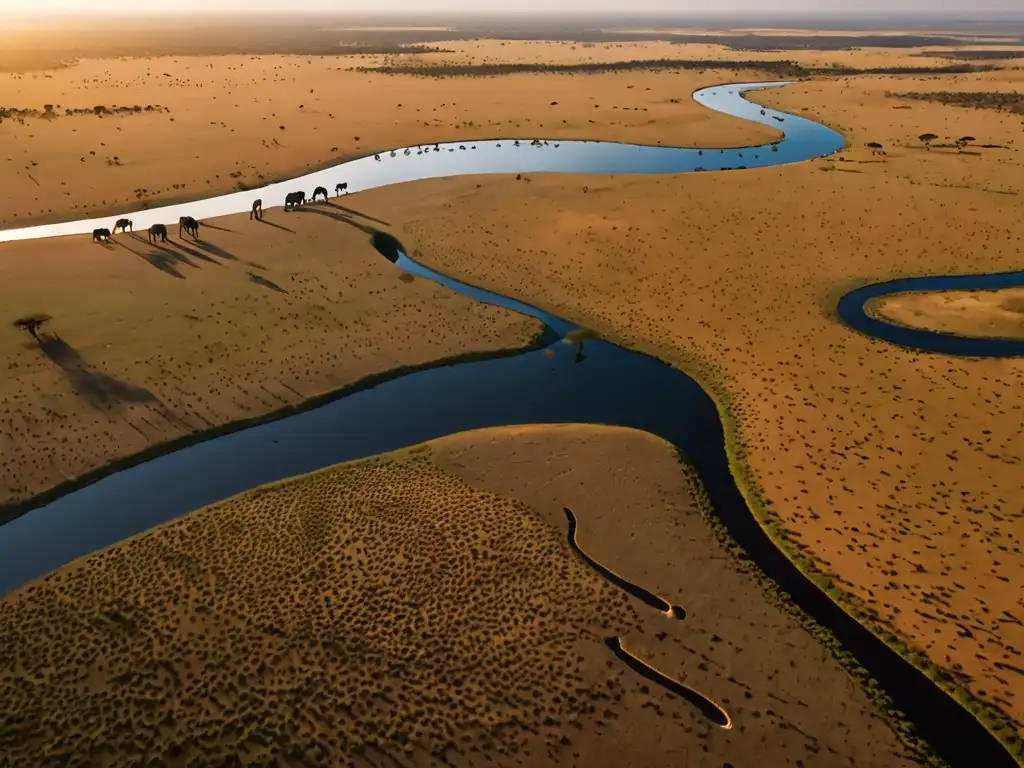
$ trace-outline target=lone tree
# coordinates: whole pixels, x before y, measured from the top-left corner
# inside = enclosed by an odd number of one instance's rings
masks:
[[[873,141],[867,143],[866,146],[873,149],[880,149],[884,146],[878,142]]]
[[[14,321],[13,325],[18,328],[27,332],[37,341],[39,340],[39,329],[46,323],[52,319],[48,314],[38,313],[36,314],[28,315],[20,318]]]
[[[972,136],[963,136],[958,138],[955,143],[959,151],[962,151],[964,146],[965,146],[977,140]]]
[[[919,140],[923,143],[926,149],[930,150],[930,143],[939,137],[935,134],[931,133],[925,133],[918,136]]]

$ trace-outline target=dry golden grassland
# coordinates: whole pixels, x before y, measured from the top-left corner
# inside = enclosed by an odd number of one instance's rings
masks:
[[[914,764],[853,679],[788,614],[767,602],[751,575],[741,571],[708,531],[671,447],[646,433],[590,426],[552,425],[467,433],[268,486],[216,504],[78,561],[0,600],[0,712],[6,724],[0,737],[0,765],[50,765],[65,755],[103,765],[158,759],[165,767],[220,765],[233,754],[249,765],[264,765],[278,755],[289,765],[373,764],[383,753],[412,759],[419,765],[521,765],[621,766],[630,763],[698,768],[726,765],[868,765],[909,768]],[[735,721],[729,732],[619,663],[601,641],[619,635],[633,653],[721,704]],[[686,607],[688,618],[677,622],[628,597],[589,568],[566,544],[564,504],[580,517],[579,540],[601,563]]]
[[[92,244],[88,235],[0,244],[0,371],[0,503],[18,502],[111,462],[167,442],[244,419],[262,416],[353,384],[366,377],[471,353],[494,353],[527,345],[543,328],[536,320],[454,294],[431,281],[411,277],[384,259],[369,243],[370,231],[388,228],[385,220],[360,215],[351,196],[286,214],[268,209],[263,222],[250,221],[247,215],[223,217],[201,227],[201,240],[179,239],[173,226],[169,244],[149,244],[146,234],[116,234],[109,245]],[[14,319],[39,312],[51,315],[38,343],[13,325]]]
[[[834,301],[851,285],[903,275],[1020,269],[1020,115],[889,95],[930,91],[1013,92],[1024,80],[1019,69],[974,75],[816,79],[755,98],[832,124],[848,137],[849,148],[836,157],[788,167],[675,177],[513,176],[433,180],[359,194],[314,214],[268,211],[268,225],[229,216],[203,232],[204,245],[156,247],[124,235],[108,248],[77,238],[0,246],[2,401],[7,422],[0,432],[0,479],[11,501],[173,437],[271,411],[396,366],[523,344],[539,325],[458,297],[422,280],[405,281],[366,244],[370,230],[393,227],[429,266],[545,308],[691,371],[721,399],[737,475],[773,535],[829,573],[827,587],[893,635],[920,649],[977,700],[998,708],[1024,733],[1024,563],[1021,559],[1024,362],[920,355],[860,336],[837,322]],[[61,108],[57,118],[28,116],[0,123],[0,173],[19,182],[0,191],[0,226],[10,227],[223,192],[391,146],[488,136],[539,135],[719,146],[776,140],[778,133],[702,110],[687,98],[697,86],[763,77],[749,72],[626,73],[433,80],[347,72],[356,62],[306,57],[93,60],[47,73],[0,74],[0,105]],[[113,584],[196,585],[184,600],[211,600],[213,563],[252,564],[222,557],[215,511],[208,510],[66,570],[96,603]],[[191,669],[199,693],[205,664],[225,663],[227,636],[272,644],[282,680],[304,663],[319,691],[338,661],[325,650],[308,663],[262,629],[286,618],[308,631],[327,608],[267,569],[279,603],[251,617],[228,601],[215,604],[224,634]],[[416,472],[378,491],[388,513],[352,509],[331,541],[346,542],[350,524],[387,532],[387,514],[423,503],[436,476],[416,458]],[[259,712],[221,707],[219,696],[192,726],[213,750],[244,736]],[[310,554],[303,567],[337,565],[343,555],[313,548],[329,530],[314,503],[305,540],[299,533],[281,555]],[[62,616],[61,575],[7,600],[6,608]],[[202,567],[172,551],[163,582],[153,577],[166,531],[193,531]],[[573,627],[612,597],[581,570],[572,577],[588,597],[565,618]],[[41,346],[9,323],[31,311],[54,316]],[[31,657],[61,707],[78,678],[61,679],[39,655]],[[302,726],[282,724],[280,732],[309,749],[324,723],[315,712]],[[171,107],[106,116],[62,113],[102,103]],[[492,44],[472,55],[530,58],[539,47]],[[344,495],[360,483],[349,468],[314,492]],[[875,49],[849,56],[894,65],[913,54]],[[841,742],[884,752],[887,737],[862,738],[854,725]],[[553,43],[545,54],[561,62],[598,54]],[[153,745],[179,739],[176,721],[153,727]],[[756,758],[781,743],[778,732],[757,732]],[[224,532],[255,546],[269,526]],[[86,677],[101,698],[123,695],[103,677]],[[139,684],[138,708],[172,678]],[[528,748],[554,751],[557,732],[542,731]],[[637,726],[636,749],[664,747],[651,733]],[[123,636],[94,623],[81,641]],[[529,531],[555,548],[560,538],[538,523]],[[297,685],[288,699],[327,709]],[[766,656],[734,653],[735,659],[789,659],[783,646]],[[814,716],[852,723],[815,700]],[[711,694],[734,707],[739,689],[715,690]],[[127,739],[122,724],[111,719],[106,738]],[[622,755],[595,735],[595,754]],[[177,625],[213,628],[211,614]],[[962,151],[947,145],[967,134],[978,139]],[[18,626],[50,631],[48,622],[34,617]],[[741,602],[739,621],[764,602]],[[856,760],[894,764],[889,752]],[[182,646],[181,635],[163,635],[168,648]],[[444,474],[452,494],[470,492]],[[534,461],[561,467],[557,453]],[[281,500],[279,488],[251,497]],[[771,637],[755,621],[749,637]],[[937,134],[930,151],[916,137]],[[827,702],[854,701],[845,689]],[[158,616],[178,615],[172,601]]]
[[[201,198],[289,178],[353,158],[405,146],[450,141],[508,137],[627,139],[644,143],[725,146],[767,141],[778,135],[772,128],[722,117],[693,103],[689,96],[694,89],[722,81],[723,73],[715,71],[653,74],[645,72],[568,75],[525,74],[496,83],[490,78],[430,79],[355,72],[353,67],[386,62],[386,58],[271,56],[179,57],[86,60],[65,69],[20,74],[0,72],[0,106],[37,112],[0,121],[0,176],[11,181],[0,188],[0,227],[8,228],[118,212],[148,205]],[[546,46],[553,55],[567,46],[552,42]],[[98,117],[91,109],[106,106],[108,113]],[[110,111],[138,105],[143,111]],[[47,103],[53,106],[52,118],[44,115]],[[86,110],[67,116],[65,110]]]
[[[270,209],[263,225],[235,215],[202,228],[202,243],[151,247],[144,236],[117,235],[111,248],[92,244],[87,236],[0,245],[0,364],[7,373],[0,387],[6,423],[0,434],[0,503],[18,502],[114,460],[182,436],[273,411],[388,370],[464,353],[520,347],[541,328],[538,323],[462,298],[421,279],[407,283],[366,244],[370,232],[389,227],[385,217],[362,217],[351,197],[293,215]],[[0,218],[10,227],[229,191],[236,184],[307,171],[310,165],[403,144],[480,136],[573,135],[712,145],[772,140],[778,132],[704,110],[688,98],[693,89],[716,82],[716,73],[623,73],[582,77],[521,75],[495,88],[492,80],[439,81],[366,75],[345,70],[364,59],[280,57],[185,57],[85,61],[65,69],[19,75],[0,72],[0,103],[55,104],[56,118],[28,117],[0,122],[0,171],[19,181],[0,190]],[[170,106],[171,112],[63,116],[63,108],[136,103]],[[54,317],[46,330],[59,338],[39,346],[10,323],[38,311]],[[332,120],[345,123],[347,136],[327,138]],[[231,177],[237,169],[250,166],[260,173]]]
[[[909,641],[977,698],[997,707],[1024,731],[1024,629],[1021,482],[1024,447],[1024,361],[968,360],[916,354],[862,336],[843,326],[834,314],[835,300],[854,284],[903,275],[1004,271],[1020,267],[1022,161],[1014,145],[1021,119],[1011,114],[893,98],[886,91],[927,89],[1010,90],[1021,82],[1019,72],[938,80],[873,78],[811,81],[755,97],[831,124],[848,136],[849,148],[836,157],[793,166],[686,177],[587,177],[529,174],[520,181],[509,178],[436,180],[364,196],[366,208],[391,216],[424,262],[454,276],[531,302],[695,372],[726,404],[735,471],[777,536],[829,573],[828,587],[874,616],[885,632]],[[959,150],[939,145],[966,134],[1001,148]],[[940,135],[930,151],[916,138],[927,131]],[[872,154],[867,142],[882,143],[887,155]]]

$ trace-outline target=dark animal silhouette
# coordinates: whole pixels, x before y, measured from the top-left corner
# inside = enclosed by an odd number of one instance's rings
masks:
[[[347,192],[348,186],[348,182],[343,182],[345,183],[340,183],[336,185],[336,195],[340,196],[343,192]]]
[[[99,228],[92,231],[92,242],[106,242],[109,238],[111,234],[110,230],[106,228]]]
[[[315,202],[318,196],[322,195],[325,202],[328,200],[328,192],[326,188],[322,186],[317,186],[314,190],[311,200]]]
[[[156,242],[157,238],[160,238],[161,242],[167,243],[167,230],[165,224],[153,224],[148,231],[148,238],[151,243]]]
[[[132,221],[126,218],[121,218],[123,219],[118,219],[113,228],[113,232],[116,233],[119,228],[122,232],[129,231],[133,231]]]
[[[262,199],[258,199],[253,202],[251,211],[250,212],[250,221],[255,217],[258,221],[262,219]]]
[[[286,194],[284,210],[288,211],[306,202],[306,197],[304,191],[297,191]]]
[[[182,231],[193,236],[194,239],[198,239],[199,227],[199,222],[191,216],[183,216],[179,218],[179,238],[182,238]]]

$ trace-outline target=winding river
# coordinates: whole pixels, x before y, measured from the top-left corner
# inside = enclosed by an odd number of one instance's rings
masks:
[[[866,335],[916,351],[968,357],[1024,357],[1024,339],[967,337],[945,332],[906,327],[869,314],[863,309],[869,300],[901,293],[931,291],[976,290],[994,290],[1024,285],[1024,271],[1011,272],[973,275],[950,275],[904,278],[871,284],[851,291],[842,296],[837,305],[838,316],[849,326]]]
[[[205,505],[262,484],[469,429],[528,423],[603,423],[646,430],[677,446],[699,472],[718,516],[752,560],[863,665],[941,757],[956,768],[1015,766],[1013,758],[968,711],[822,593],[770,540],[749,510],[731,475],[721,422],[714,402],[689,376],[655,359],[597,339],[585,342],[586,360],[576,363],[575,347],[556,339],[546,349],[477,362],[437,367],[401,376],[299,414],[201,442],[127,468],[30,511],[0,527],[0,594],[82,556]],[[777,165],[829,154],[843,147],[843,137],[825,126],[748,102],[742,92],[787,83],[720,85],[695,92],[694,99],[710,108],[786,130],[784,139],[775,145],[719,150],[655,147],[580,141],[506,140],[404,148],[264,188],[188,204],[128,213],[138,229],[187,214],[202,218],[248,211],[254,198],[281,202],[287,190],[347,182],[351,191],[403,181],[458,174],[531,172],[668,173]],[[395,245],[379,249],[403,269],[438,282],[465,295],[537,317],[561,337],[574,325],[523,303],[452,280],[412,261]],[[105,218],[0,232],[0,241],[86,233],[115,219]]]

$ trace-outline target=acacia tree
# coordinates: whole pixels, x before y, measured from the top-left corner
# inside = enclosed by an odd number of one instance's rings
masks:
[[[972,136],[963,136],[958,138],[955,143],[958,149],[958,150],[962,152],[964,146],[973,142],[977,140]]]
[[[22,317],[14,321],[13,325],[18,328],[27,332],[37,341],[39,340],[39,329],[46,323],[52,319],[49,315],[41,313],[38,313]]]
[[[922,133],[918,138],[924,145],[926,149],[930,150],[930,143],[939,137],[935,134],[931,133]]]

